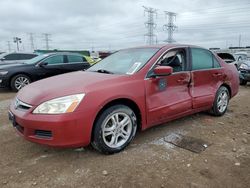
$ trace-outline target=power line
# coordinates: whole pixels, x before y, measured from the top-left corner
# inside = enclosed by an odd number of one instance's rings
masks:
[[[147,38],[147,42],[150,46],[151,45],[157,42],[156,36],[154,33],[154,29],[156,28],[156,23],[154,21],[154,17],[158,16],[157,15],[157,10],[153,8],[149,7],[147,7],[143,6],[144,10],[144,15],[146,12],[148,16],[148,20],[149,21],[145,22],[145,25],[148,30],[148,31],[145,35],[148,39]],[[155,38],[156,40],[154,40]]]
[[[172,43],[176,41],[173,38],[173,33],[177,27],[173,22],[175,21],[173,20],[177,18],[176,17],[177,14],[173,12],[165,11],[166,18],[168,19],[168,23],[163,26],[163,30],[167,31],[168,34],[168,38],[164,41],[170,43]]]
[[[51,38],[51,34],[45,33],[42,35],[44,36],[44,40],[46,44],[46,50],[49,50],[49,41],[51,41],[50,36]]]

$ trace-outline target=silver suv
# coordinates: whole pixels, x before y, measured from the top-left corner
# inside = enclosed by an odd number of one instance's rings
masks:
[[[2,53],[4,54],[0,54],[0,65],[12,63],[22,63],[37,56],[37,54],[29,53]]]

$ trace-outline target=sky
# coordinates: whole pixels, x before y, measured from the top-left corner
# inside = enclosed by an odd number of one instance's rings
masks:
[[[44,33],[49,33],[49,49],[56,49],[87,50],[117,50],[123,48],[145,45],[147,42],[145,22],[149,19],[144,11],[143,6],[155,8],[158,14],[154,18],[156,25],[154,33],[157,37],[157,43],[163,43],[167,38],[167,31],[163,29],[163,25],[168,23],[164,11],[175,12],[177,15],[174,23],[177,27],[173,36],[176,43],[192,44],[201,46],[206,48],[215,47],[223,48],[239,45],[239,37],[241,46],[250,46],[250,0],[210,0],[208,1],[200,0],[116,0],[0,0],[0,51],[8,51],[8,40],[12,51],[16,49],[16,45],[13,41],[13,37],[20,37],[22,41],[20,45],[20,50],[25,51],[33,51],[30,38],[30,32],[33,36],[33,41],[35,49],[46,49]]]

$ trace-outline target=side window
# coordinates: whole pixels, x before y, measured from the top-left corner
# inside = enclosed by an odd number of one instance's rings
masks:
[[[18,54],[10,54],[8,55],[7,55],[4,57],[6,61],[7,60],[18,60]]]
[[[213,56],[213,67],[216,68],[220,68],[221,67],[218,60],[217,60],[215,56]]]
[[[32,54],[22,54],[22,59],[26,60],[31,59],[37,56],[38,55]]]
[[[67,56],[68,58],[68,63],[74,63],[83,62],[83,57],[74,55],[69,55]]]
[[[179,72],[184,70],[185,69],[184,67],[186,63],[185,64],[186,56],[185,51],[181,49],[179,50],[175,50],[167,52],[163,57],[159,65],[162,66],[171,66],[173,68],[173,72]]]
[[[191,49],[192,59],[192,70],[194,70],[209,69],[213,68],[213,59],[212,55],[210,51],[203,49],[193,48]]]
[[[48,63],[48,65],[60,64],[64,63],[64,56],[62,55],[56,55],[58,56],[54,56],[46,59],[47,60],[43,61]]]
[[[27,59],[26,54],[18,54],[18,59],[21,60],[26,60]]]

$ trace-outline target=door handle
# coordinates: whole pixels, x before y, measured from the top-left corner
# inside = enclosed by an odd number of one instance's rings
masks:
[[[214,72],[213,77],[218,77],[224,75],[221,73],[215,73]]]
[[[187,79],[178,79],[177,82],[183,84],[188,84],[189,82],[189,80]]]

